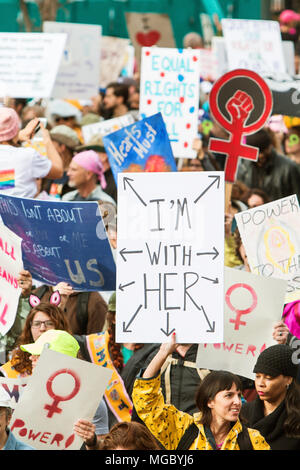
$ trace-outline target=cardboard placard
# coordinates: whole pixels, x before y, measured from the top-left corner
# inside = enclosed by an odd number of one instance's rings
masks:
[[[124,66],[127,55],[127,48],[129,45],[129,39],[107,36],[102,36],[101,41],[101,55],[100,78],[100,87],[105,88],[111,82],[115,82],[119,77]]]
[[[0,387],[4,387],[3,388],[8,394],[11,400],[10,407],[14,409],[19,401],[20,398],[27,384],[30,379],[30,377],[22,378],[16,378],[16,379],[4,377],[0,377]]]
[[[275,279],[262,279],[257,275],[236,269],[225,267],[224,290],[225,295],[224,328],[224,343],[214,344],[199,344],[196,363],[198,367],[213,370],[227,370],[233,373],[252,379],[254,379],[253,368],[260,353],[268,347],[276,343],[272,337],[273,324],[281,320],[285,297],[286,281]]]
[[[175,330],[178,343],[194,343],[223,341],[223,289],[224,217],[224,172],[175,172],[173,173],[139,173],[133,174],[119,173],[118,178],[117,304],[116,310],[117,320],[116,334],[117,342],[164,343]]]
[[[114,132],[135,122],[134,121],[133,115],[129,113],[122,116],[116,118],[105,120],[99,122],[86,125],[81,128],[84,141],[86,144],[95,136],[102,136],[102,137],[106,135]]]

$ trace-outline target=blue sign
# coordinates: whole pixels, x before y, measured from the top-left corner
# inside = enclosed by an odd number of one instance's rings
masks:
[[[177,168],[164,121],[160,112],[156,114],[141,120],[103,137],[103,141],[114,177],[117,185],[117,174],[120,172],[166,172],[177,171]]]
[[[0,215],[5,225],[23,239],[22,244],[22,249],[24,268],[31,272],[33,278],[47,285],[55,285],[59,282],[68,282],[74,290],[87,291],[108,291],[115,290],[116,284],[116,268],[108,238],[97,202],[69,202],[29,199],[0,195]]]

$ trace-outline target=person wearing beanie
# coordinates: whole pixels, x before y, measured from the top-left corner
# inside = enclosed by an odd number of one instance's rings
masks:
[[[14,109],[2,106],[0,109],[0,167],[1,173],[0,190],[0,194],[5,194],[11,196],[33,198],[38,194],[37,180],[45,177],[52,178],[58,178],[62,176],[63,172],[63,168],[61,159],[52,142],[49,132],[37,118],[30,121],[24,129],[20,129],[20,118]],[[45,145],[47,157],[39,154],[32,148],[26,148],[21,146],[22,142],[26,142],[33,138],[37,125],[40,125],[44,145]]]
[[[291,195],[296,194],[300,201],[300,166],[285,155],[279,154],[276,150],[274,137],[270,129],[265,128],[251,135],[248,135],[246,139],[247,145],[259,148],[259,155],[257,161],[253,161],[241,159],[238,167],[237,180],[243,183],[250,189],[256,188],[262,190],[267,193],[271,201],[283,198]]]
[[[243,404],[242,411],[242,416],[246,419],[247,425],[256,429],[260,432],[269,444],[272,450],[300,450],[300,387],[296,380],[299,364],[296,350],[285,344],[276,344],[266,349],[259,355],[253,371],[255,374],[255,386],[258,397],[252,401]]]

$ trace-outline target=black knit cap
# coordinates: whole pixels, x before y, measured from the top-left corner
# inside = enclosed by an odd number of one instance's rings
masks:
[[[295,378],[297,375],[297,364],[294,364],[292,360],[293,349],[286,345],[282,344],[276,344],[266,349],[260,354],[258,358],[255,366],[253,370],[254,373],[261,373],[275,377],[279,375],[290,376]]]

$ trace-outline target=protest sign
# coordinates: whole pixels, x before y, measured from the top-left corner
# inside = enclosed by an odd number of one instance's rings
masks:
[[[216,59],[214,53],[212,49],[199,49],[199,53],[200,55],[199,59],[200,65],[200,75],[203,80],[211,81],[212,82],[216,80],[217,78],[217,68]]]
[[[226,45],[224,37],[214,36],[212,39],[212,51],[214,58],[216,79],[217,79],[229,71],[227,54]]]
[[[51,96],[52,90],[62,55],[64,46],[66,41],[66,34],[26,33],[0,33],[0,97],[41,98],[47,98]]]
[[[9,396],[11,401],[10,406],[11,408],[15,408],[27,384],[30,379],[30,377],[24,378],[15,378],[0,377],[0,387],[4,387],[2,388],[7,392]]]
[[[46,348],[42,353],[30,379],[18,402],[13,415],[10,427],[16,438],[39,450],[79,450],[83,441],[73,433],[73,426],[76,420],[80,418],[92,419],[101,400],[112,373],[110,369],[62,354]]]
[[[103,141],[109,160],[110,164],[116,183],[118,184],[117,176],[119,172],[162,172],[177,171],[177,167],[174,158],[162,116],[160,113],[141,120],[120,130],[103,137]]]
[[[100,67],[100,44],[102,28],[100,25],[93,25],[61,22],[43,21],[43,30],[47,33],[63,33],[67,34],[67,40],[51,97],[67,99],[89,99],[93,96],[98,94],[99,87]]]
[[[243,69],[238,69],[227,73],[215,82],[209,96],[210,111],[213,117],[218,124],[231,134],[229,141],[216,138],[210,138],[208,147],[210,151],[227,155],[225,166],[225,180],[231,183],[235,182],[239,158],[249,159],[250,160],[257,161],[259,149],[242,143],[243,136],[255,133],[264,126],[271,114],[272,110],[272,94],[265,81],[256,73],[252,71]]]
[[[21,245],[22,239],[2,224],[0,226],[0,334],[5,335],[11,328],[14,322],[18,306],[19,298],[21,291],[18,285],[18,280],[19,273],[23,268]]]
[[[167,48],[142,48],[142,55],[140,91],[140,111],[141,117],[147,117],[161,111],[166,126],[173,152],[175,158],[194,158],[197,154],[193,149],[193,142],[197,135],[198,127],[200,56],[199,50]]]
[[[0,215],[5,225],[22,238],[22,248],[24,268],[30,271],[34,279],[46,284],[55,285],[59,282],[68,282],[75,290],[90,291],[115,290],[115,265],[99,207],[97,202],[66,202],[51,200],[26,199],[0,195]]]
[[[286,67],[284,57],[279,23],[277,21],[259,20],[233,19],[226,18],[221,20],[223,35],[225,40],[227,52],[229,70],[241,68],[252,70],[259,74],[268,73],[286,73]]]
[[[129,45],[129,39],[107,36],[102,36],[101,41],[101,51],[100,74],[100,87],[105,88],[111,82],[115,82],[119,77],[124,66],[124,58],[127,54],[127,48]]]
[[[95,136],[99,136],[103,137],[105,135],[109,134],[129,125],[135,122],[134,121],[133,115],[129,113],[119,117],[101,121],[99,122],[86,125],[81,128],[84,141],[86,144]]]
[[[247,256],[251,271],[255,274],[270,278],[277,278],[287,280],[286,302],[290,302],[294,300],[300,299],[300,239],[299,235],[300,231],[300,212],[299,203],[296,195],[292,195],[242,212],[235,215],[238,227]]]
[[[209,15],[205,13],[201,13],[199,16],[202,29],[202,31],[204,42],[204,46],[206,47],[210,47],[212,42],[212,39],[214,35],[214,31],[212,23]]]
[[[231,268],[225,267],[224,288],[225,295],[224,310],[224,342],[213,344],[199,344],[196,362],[198,367],[213,370],[226,370],[239,375],[253,379],[253,368],[260,353],[268,347],[276,343],[272,337],[273,324],[281,320],[285,297],[286,281],[275,279],[264,279],[254,274]]]
[[[118,183],[117,298],[116,312],[117,316],[116,337],[118,342],[164,343],[175,330],[178,343],[195,343],[223,341],[223,275],[224,231],[224,172],[175,172],[173,173],[154,173],[118,174]]]
[[[141,52],[141,48],[154,46],[161,47],[167,47],[171,48],[176,47],[172,26],[169,16],[166,14],[149,13],[125,12],[128,33],[135,51],[135,53],[138,64],[140,64]]]

